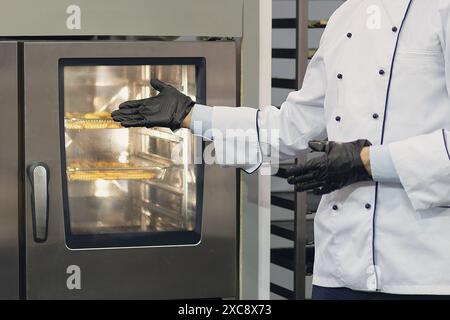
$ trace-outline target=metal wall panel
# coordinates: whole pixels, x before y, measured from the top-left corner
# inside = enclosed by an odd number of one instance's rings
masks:
[[[16,43],[10,43],[4,42],[0,44],[0,106],[2,117],[0,128],[0,299],[19,299],[19,227],[18,223],[19,215],[19,143],[18,128],[19,124],[18,87],[18,66],[17,61],[18,51]]]

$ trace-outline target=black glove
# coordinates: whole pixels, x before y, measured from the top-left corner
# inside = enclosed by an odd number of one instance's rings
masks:
[[[173,87],[163,82],[156,79],[151,79],[151,86],[160,92],[157,96],[144,99],[124,102],[120,105],[118,110],[115,110],[112,114],[114,121],[120,122],[123,127],[168,127],[173,131],[180,128],[183,121],[195,104],[189,97],[183,94]]]
[[[357,140],[357,141],[346,143],[342,143],[323,141],[312,141],[308,144],[312,150],[318,152],[324,152],[324,154],[292,168],[287,171],[288,177],[288,183],[295,185],[295,190],[299,192],[312,191],[316,194],[321,195],[335,191],[357,182],[366,181],[372,181],[372,178],[365,168],[361,159],[360,154],[363,148],[372,145],[368,140]]]

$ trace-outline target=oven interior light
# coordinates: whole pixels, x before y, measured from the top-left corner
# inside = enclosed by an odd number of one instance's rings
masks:
[[[101,198],[108,197],[110,196],[109,187],[109,182],[105,180],[101,179],[99,179],[95,181],[95,197],[99,197]]]
[[[129,153],[127,151],[124,151],[120,152],[120,154],[118,158],[118,162],[123,163],[128,163],[129,159]]]

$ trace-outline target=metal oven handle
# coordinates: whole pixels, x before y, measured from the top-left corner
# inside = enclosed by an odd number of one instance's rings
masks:
[[[49,167],[44,163],[38,162],[28,166],[28,177],[31,183],[32,188],[31,197],[33,228],[34,241],[39,242],[44,242],[47,240],[48,226],[48,211],[49,198],[48,194],[49,172]]]

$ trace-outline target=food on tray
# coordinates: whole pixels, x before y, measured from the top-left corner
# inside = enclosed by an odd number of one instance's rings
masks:
[[[79,130],[84,129],[118,129],[123,127],[117,122],[113,121],[110,113],[105,111],[82,114],[84,113],[72,112],[65,112],[65,129],[77,129]]]
[[[88,113],[84,115],[84,118],[87,119],[91,120],[94,119],[100,119],[100,117],[94,113]]]
[[[104,111],[100,111],[96,112],[87,113],[71,112],[66,112],[65,114],[65,118],[68,119],[76,119],[97,120],[105,120],[112,119],[111,114],[111,113]]]
[[[85,181],[101,179],[108,180],[136,180],[153,179],[156,175],[156,171],[151,168],[147,169],[143,169],[130,163],[124,163],[108,161],[75,160],[77,161],[70,161],[67,168],[67,172],[69,180],[83,180]]]
[[[123,170],[118,171],[112,170],[91,170],[87,171],[83,170],[77,171],[78,170],[72,171],[69,168],[68,172],[68,176],[69,180],[88,181],[96,180],[100,179],[105,180],[150,180],[156,177],[156,173],[152,171],[141,170],[137,169]]]
[[[68,129],[78,130],[89,129],[122,129],[123,127],[117,122],[112,121],[114,120],[103,120],[99,119],[91,120],[84,120],[73,119],[69,120],[65,120],[65,128]]]
[[[104,168],[133,168],[133,165],[129,163],[125,163],[109,161],[99,161],[81,160],[77,160],[75,161],[70,161],[69,165],[68,166],[69,168],[80,169],[85,169]]]

